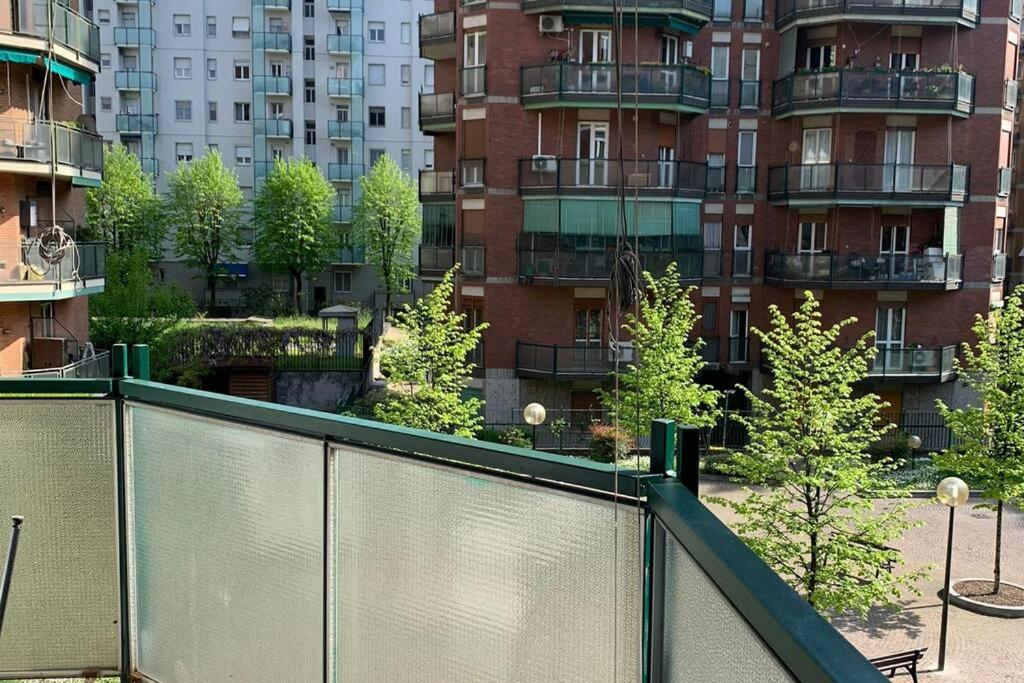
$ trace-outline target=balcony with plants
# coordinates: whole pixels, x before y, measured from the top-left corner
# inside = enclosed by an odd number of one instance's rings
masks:
[[[639,12],[647,23],[643,25],[663,25],[675,27],[681,24],[694,32],[712,19],[712,0],[640,0],[634,5],[629,5],[629,10]],[[610,0],[522,0],[522,11],[527,14],[554,13],[568,13],[584,11],[612,13],[616,5]]]
[[[854,22],[892,24],[912,24],[975,27],[980,20],[979,0],[930,0],[924,3],[913,0],[777,0],[776,11],[776,28],[781,31],[798,26],[811,26],[844,22]]]
[[[54,172],[59,179],[93,183],[98,182],[102,175],[103,167],[103,140],[98,135],[84,131],[73,123],[34,120],[6,115],[0,117],[0,167],[6,172],[24,174],[47,178]]]
[[[628,193],[638,192],[646,196],[658,196],[703,198],[708,190],[707,163],[673,160],[634,159],[621,161],[610,159],[572,158],[538,155],[519,160],[519,190],[522,195],[538,194],[595,195],[616,196],[621,184]]]
[[[969,190],[970,166],[958,164],[894,164],[823,163],[819,164],[800,164],[770,167],[768,178],[768,198],[772,203],[795,205],[825,205],[839,203],[861,205],[877,205],[896,204],[925,207],[962,205],[967,199]]]
[[[793,288],[925,290],[948,291],[960,289],[963,285],[963,254],[942,254],[940,249],[933,249],[939,254],[908,253],[902,254],[862,254],[855,252],[785,253],[769,251],[766,256],[764,281],[768,284]]]
[[[55,301],[102,292],[105,284],[105,263],[106,247],[105,243],[73,242],[60,254],[53,254],[44,241],[38,238],[25,240],[0,242],[0,302],[32,302]]]

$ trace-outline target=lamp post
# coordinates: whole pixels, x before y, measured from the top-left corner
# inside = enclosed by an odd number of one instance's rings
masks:
[[[953,537],[955,508],[967,502],[969,495],[969,488],[964,481],[956,477],[947,477],[940,482],[936,489],[938,500],[949,508],[949,524],[947,538],[947,547],[945,572],[938,661],[937,671],[944,671],[948,621],[951,569],[951,560]]]
[[[545,421],[546,417],[546,411],[543,405],[536,403],[529,403],[523,410],[523,417],[525,422],[532,426],[532,448],[536,450],[536,436],[537,426]]]
[[[911,451],[911,463],[912,469],[916,467],[916,454],[923,444],[922,439],[917,435],[910,435],[907,439],[907,444]]]

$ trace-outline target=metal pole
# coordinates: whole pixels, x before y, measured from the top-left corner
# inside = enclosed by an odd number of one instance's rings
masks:
[[[950,588],[952,546],[953,539],[955,507],[950,506],[949,523],[947,539],[947,547],[942,610],[941,619],[940,639],[937,671],[943,671],[945,661],[948,620]]]
[[[536,451],[536,443],[537,425],[533,423],[532,428],[532,449]]]
[[[19,536],[24,518],[20,516],[12,516],[12,525],[9,546],[2,579],[2,584],[0,584],[0,633],[2,633],[4,618],[13,572]]]

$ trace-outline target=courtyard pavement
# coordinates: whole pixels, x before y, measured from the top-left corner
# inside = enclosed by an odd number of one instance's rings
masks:
[[[1024,619],[1002,619],[977,615],[951,605],[945,671],[936,673],[941,613],[940,591],[943,585],[948,509],[935,501],[921,500],[922,505],[911,513],[911,518],[925,522],[922,527],[911,530],[903,540],[895,545],[903,551],[907,569],[932,564],[931,576],[918,586],[923,596],[907,596],[899,613],[876,609],[865,622],[855,616],[838,618],[832,623],[869,658],[914,648],[927,647],[919,680],[937,683],[948,681],[969,682],[1024,681]],[[970,577],[990,579],[992,575],[995,528],[995,512],[974,509],[974,498],[968,505],[957,509],[952,572],[953,581]],[[1004,580],[1024,585],[1024,514],[1015,508],[1004,511],[1002,574]],[[731,498],[740,496],[739,486],[720,481],[704,480],[701,484],[701,494]],[[727,524],[733,518],[732,512],[717,506],[710,506]],[[896,680],[910,680],[908,676],[897,675]]]

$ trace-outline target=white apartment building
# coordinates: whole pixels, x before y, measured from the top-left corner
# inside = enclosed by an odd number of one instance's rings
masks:
[[[249,200],[275,158],[302,155],[316,161],[338,192],[336,218],[342,234],[348,229],[360,177],[383,152],[391,155],[414,179],[422,169],[433,167],[433,142],[417,126],[418,94],[433,89],[433,64],[419,57],[417,34],[418,15],[432,11],[431,0],[384,0],[363,5],[362,0],[177,0],[171,3],[148,0],[93,0],[93,18],[100,27],[102,71],[97,78],[93,102],[99,133],[108,140],[122,142],[140,156],[145,170],[155,174],[158,190],[166,190],[166,172],[212,146],[236,169],[244,192]],[[328,272],[311,275],[305,287],[310,307],[355,301],[372,303],[377,278],[370,267],[362,266],[360,249],[341,249]],[[218,294],[218,303],[243,305],[247,290],[269,287],[286,293],[288,278],[260,273],[243,258],[231,265]],[[204,284],[169,252],[159,266],[164,280],[178,282],[201,297]]]

